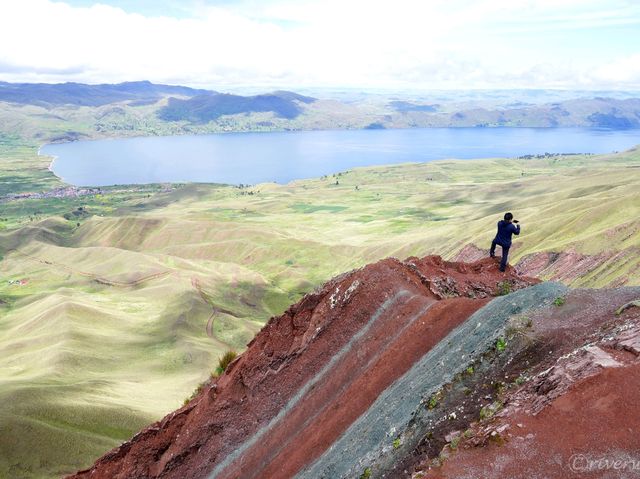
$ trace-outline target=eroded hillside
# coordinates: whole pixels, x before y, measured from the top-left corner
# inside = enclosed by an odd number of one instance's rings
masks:
[[[95,467],[84,474],[88,477],[218,477],[291,477],[312,465],[367,414],[378,418],[375,422],[364,421],[372,429],[347,441],[363,455],[347,454],[351,473],[362,468],[373,447],[383,447],[391,427],[401,437],[425,396],[436,391],[444,380],[467,366],[474,350],[487,349],[500,334],[501,327],[492,321],[484,322],[473,333],[472,343],[464,344],[475,327],[463,326],[454,333],[460,340],[447,336],[503,288],[519,289],[537,281],[511,274],[502,277],[493,259],[471,264],[445,263],[438,256],[421,259],[411,258],[404,262],[388,259],[334,279],[268,323],[250,344],[246,352],[230,366],[225,374],[208,382],[197,397],[186,406],[146,429],[133,439],[104,456]],[[411,402],[407,397],[379,405],[379,398],[393,390],[401,395],[397,381],[414,382]],[[551,288],[552,293],[533,294],[531,298],[550,301],[564,289]],[[385,428],[375,424],[394,410],[398,413]],[[443,340],[452,344],[446,353],[437,346]],[[417,379],[422,373],[435,376],[430,380]],[[439,355],[437,359],[424,357],[430,350]],[[321,477],[317,472],[306,477]]]
[[[450,263],[433,256],[404,260],[387,259],[333,279],[277,317],[273,317],[222,376],[210,378],[188,404],[145,429],[98,460],[94,466],[72,477],[111,478],[146,477],[274,478],[423,477],[460,477],[533,477],[572,477],[572,455],[618,454],[633,454],[639,444],[635,435],[638,401],[633,394],[640,365],[640,310],[634,300],[640,298],[640,287],[605,290],[570,290],[560,283],[543,283],[518,275],[512,269],[502,275],[495,260],[486,259],[473,263]],[[592,405],[580,402],[586,391],[600,392],[612,388],[606,399],[596,396]],[[567,423],[567,435],[576,434],[572,441],[551,431],[558,422]],[[528,451],[538,451],[528,462],[520,459]],[[599,431],[599,435],[578,435],[578,430]],[[596,410],[606,410],[607,417],[598,417]],[[618,430],[623,423],[629,426],[623,433]]]

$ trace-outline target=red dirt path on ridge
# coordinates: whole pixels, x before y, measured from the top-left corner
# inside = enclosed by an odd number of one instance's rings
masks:
[[[487,302],[500,281],[509,280],[514,290],[538,281],[517,276],[512,269],[500,274],[496,260],[486,259],[470,264],[444,262],[440,257],[430,256],[422,259],[410,258],[404,262],[390,258],[335,278],[276,318],[272,318],[223,376],[207,385],[191,403],[145,429],[129,441],[101,457],[93,467],[71,477],[112,478],[148,477],[189,478],[207,477],[213,470],[219,478],[244,477],[288,478],[325,451],[341,433],[370,406],[380,393],[405,372],[449,332]]]

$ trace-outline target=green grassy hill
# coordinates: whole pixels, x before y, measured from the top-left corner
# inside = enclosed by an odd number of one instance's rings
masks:
[[[0,476],[22,477],[54,476],[89,465],[95,458],[153,420],[176,408],[214,368],[217,357],[229,349],[241,350],[265,321],[334,275],[389,255],[402,257],[435,253],[451,258],[471,243],[487,249],[497,221],[508,208],[522,220],[523,236],[516,240],[512,262],[539,251],[571,251],[588,258],[611,252],[618,255],[565,281],[573,285],[640,284],[640,149],[609,155],[437,162],[356,169],[328,177],[294,182],[288,185],[262,184],[249,188],[215,185],[115,187],[81,197],[14,199],[0,203],[0,421]],[[5,191],[37,191],[62,186],[46,169],[47,158],[36,157],[34,147],[15,138],[5,138],[0,155],[0,176]]]

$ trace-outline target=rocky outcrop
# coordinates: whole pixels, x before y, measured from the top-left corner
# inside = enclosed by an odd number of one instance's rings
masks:
[[[368,467],[383,471],[420,436],[421,427],[413,418],[431,393],[494,341],[510,311],[553,299],[559,286],[542,286],[529,296],[506,295],[494,308],[504,309],[506,313],[493,319],[485,314],[472,316],[488,304],[495,295],[534,285],[538,280],[519,276],[511,269],[505,274],[499,272],[496,261],[489,259],[470,264],[452,263],[434,256],[404,260],[387,259],[336,278],[288,309],[281,317],[272,318],[221,378],[212,379],[188,405],[162,419],[98,460],[93,467],[73,477],[109,478],[142,477],[244,477],[292,477],[308,469],[337,478]],[[341,440],[355,446],[363,418],[375,415],[378,432],[347,455],[335,447]],[[411,389],[410,400],[400,408],[398,385]],[[377,463],[369,456],[372,450],[389,452],[389,447],[395,452]],[[406,429],[403,448],[389,446]],[[389,396],[387,410],[378,398]]]
[[[503,337],[510,317],[550,303],[559,295],[564,293],[566,287],[557,283],[543,283],[491,301],[452,331],[425,354],[410,369],[379,395],[376,400],[315,463],[302,471],[295,477],[334,478],[356,477],[368,470],[376,477],[381,477],[395,469],[395,465],[417,447],[424,436],[441,423],[452,420],[465,413],[465,409],[458,404],[450,409],[429,406],[430,401],[446,386],[454,382],[456,377],[481,359],[483,353],[491,351],[498,338]]]
[[[640,270],[640,248],[634,246],[618,250],[612,249],[593,254],[584,254],[570,248],[564,251],[541,251],[527,254],[520,258],[514,266],[518,273],[554,281],[559,281],[568,285],[581,286],[588,283],[593,284],[605,284],[611,287],[617,287],[629,284],[629,278],[635,278]],[[484,250],[473,244],[467,244],[453,257],[454,261],[477,261],[488,256],[488,249]],[[512,249],[511,255],[519,250],[517,242]]]
[[[447,262],[436,256],[401,261],[391,258],[339,276],[288,309],[283,315],[271,319],[221,377],[210,379],[192,401],[97,460],[94,466],[71,477],[81,478],[230,478],[477,477],[576,477],[570,466],[574,453],[595,457],[606,452],[595,439],[599,435],[624,456],[640,449],[637,389],[640,385],[640,287],[599,290],[570,290],[564,285],[520,276],[513,267],[500,274],[497,261],[488,257],[472,263]]]
[[[481,414],[462,426],[457,425],[457,437],[449,433],[449,438],[439,450],[421,454],[400,477],[431,478],[468,478],[489,477],[522,479],[534,477],[557,478],[629,478],[638,476],[640,442],[637,432],[640,427],[640,400],[637,393],[640,382],[640,308],[622,306],[634,303],[640,296],[640,287],[605,290],[572,290],[555,302],[553,307],[533,310],[526,318],[527,328],[516,327],[504,355],[507,360],[490,368],[490,378],[481,374],[477,382],[491,381],[499,387],[485,400]]]

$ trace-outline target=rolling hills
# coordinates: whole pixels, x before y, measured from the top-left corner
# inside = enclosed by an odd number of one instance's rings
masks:
[[[388,256],[403,258],[431,253],[468,258],[488,247],[496,221],[508,206],[523,222],[523,236],[516,241],[512,261],[524,275],[528,269],[546,279],[559,279],[571,286],[639,285],[640,154],[637,149],[619,154],[440,162],[355,169],[330,177],[299,181],[286,185],[265,184],[244,188],[220,185],[184,185],[106,188],[97,193],[61,198],[20,198],[3,202],[0,238],[0,367],[4,405],[0,425],[3,435],[1,471],[26,477],[61,474],[86,467],[97,457],[180,404],[214,367],[216,358],[229,349],[242,350],[267,320],[331,277]]]
[[[43,83],[37,84],[0,82],[0,101],[24,105],[28,104],[49,107],[64,105],[87,106],[98,106],[125,101],[132,102],[134,106],[150,102],[152,103],[167,95],[188,96],[193,96],[206,93],[216,93],[205,90],[179,86],[155,84],[148,81],[139,81],[116,84],[103,84],[93,85],[77,83],[69,83],[55,84]]]
[[[291,92],[282,91],[273,93],[245,97],[231,94],[204,94],[185,99],[170,98],[167,105],[158,110],[158,118],[167,121],[177,121],[184,120],[194,123],[208,123],[225,115],[248,114],[255,112],[273,112],[278,118],[293,119],[303,113],[299,103],[307,104],[312,103],[317,99],[296,94]]]
[[[0,135],[16,136],[36,149],[42,143],[113,137],[189,134],[235,131],[254,131],[433,127],[575,127],[631,129],[640,127],[640,101],[637,95],[612,92],[574,92],[547,91],[517,92],[522,101],[516,101],[513,92],[424,92],[404,95],[357,92],[337,94],[329,92],[303,95],[288,90],[247,95],[141,82],[89,85],[72,83],[58,84],[22,84],[0,83]]]

